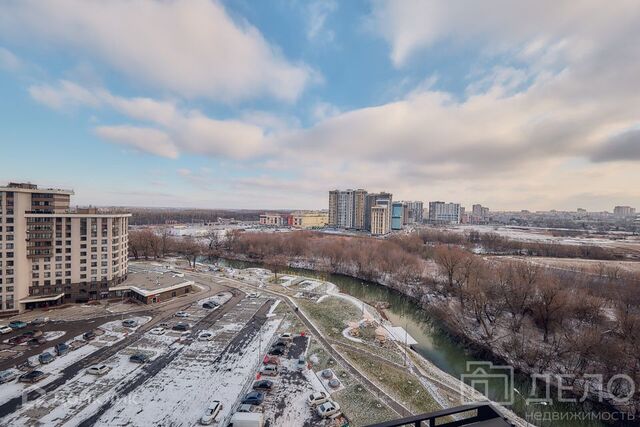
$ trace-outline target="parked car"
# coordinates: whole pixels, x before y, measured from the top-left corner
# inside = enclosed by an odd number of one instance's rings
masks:
[[[12,328],[6,325],[0,325],[0,334],[6,334],[12,332],[13,330]]]
[[[41,364],[47,364],[52,362],[55,358],[55,356],[48,352],[44,352],[38,356],[38,359]]]
[[[258,298],[260,294],[256,292],[252,292],[248,294],[247,293],[248,298]]]
[[[87,341],[88,341],[92,340],[96,338],[96,336],[95,332],[91,331],[90,331],[83,334],[83,339]]]
[[[175,325],[174,325],[172,329],[176,331],[188,331],[189,329],[189,324],[183,323],[179,323]]]
[[[258,406],[250,404],[240,404],[236,412],[243,413],[253,413],[262,412],[260,406]]]
[[[252,391],[245,395],[243,399],[241,401],[242,404],[259,405],[263,403],[264,399],[264,393],[257,391]]]
[[[122,326],[124,327],[131,328],[138,326],[138,321],[133,319],[127,319],[122,322]]]
[[[155,328],[154,328],[149,331],[151,334],[158,335],[162,335],[166,332],[165,328],[161,327],[157,327]]]
[[[208,309],[214,309],[218,307],[219,305],[218,303],[213,301],[208,301],[210,302],[206,302],[203,304],[203,308]]]
[[[101,364],[103,365],[95,365],[88,368],[86,372],[89,374],[96,375],[103,375],[109,372],[111,368],[107,365]]]
[[[11,369],[7,369],[9,370],[0,371],[0,384],[2,384],[13,381],[18,376],[16,371]]]
[[[22,344],[30,340],[32,338],[28,335],[27,335],[21,334],[23,335],[16,336],[10,339],[9,339],[8,343],[12,345],[17,345]]]
[[[287,347],[292,343],[290,341],[282,339],[278,339],[274,345],[274,346],[278,346]]]
[[[252,387],[253,390],[259,390],[270,391],[273,387],[273,382],[269,380],[261,380],[254,382],[254,383]]]
[[[307,399],[307,403],[312,406],[316,406],[324,403],[329,399],[329,395],[325,392],[321,391],[319,392],[315,392],[310,394]]]
[[[337,402],[332,401],[328,401],[318,406],[317,411],[318,415],[323,418],[328,418],[340,412],[340,407]]]
[[[218,401],[213,401],[209,406],[201,418],[200,421],[201,424],[206,425],[212,424],[222,408],[222,404]]]
[[[278,366],[276,365],[270,364],[262,367],[260,371],[262,375],[272,376],[276,376],[278,373]]]
[[[50,319],[47,317],[38,317],[31,322],[31,325],[35,326],[42,325],[43,325],[49,322]]]
[[[23,332],[23,335],[26,335],[35,338],[45,335],[44,334],[41,330],[31,330]]]
[[[214,334],[212,332],[208,331],[204,331],[200,333],[198,337],[198,340],[203,341],[210,341],[214,338]]]
[[[9,327],[15,330],[25,328],[27,325],[28,324],[22,321],[13,321],[9,323]]]
[[[149,356],[143,353],[136,353],[129,357],[130,362],[132,362],[142,364],[147,363],[149,360]]]
[[[190,314],[184,311],[179,311],[175,313],[175,317],[184,318],[186,318],[190,316]]]
[[[46,343],[46,339],[43,336],[39,336],[39,337],[29,339],[27,343],[30,345],[38,345]]]
[[[43,379],[46,375],[44,372],[36,370],[35,370],[28,373],[21,375],[18,379],[19,383],[20,382],[34,383]]]
[[[292,341],[293,339],[293,335],[290,333],[286,332],[286,333],[281,334],[280,338],[281,340]]]
[[[232,425],[234,427],[264,427],[264,417],[262,413],[254,412],[247,413],[241,412],[237,412],[233,414],[229,425]]]
[[[284,354],[284,348],[282,347],[274,347],[270,349],[268,353],[269,355],[280,356]]]
[[[59,343],[54,346],[54,349],[57,355],[60,356],[65,354],[69,352],[70,351],[70,347],[65,343]]]

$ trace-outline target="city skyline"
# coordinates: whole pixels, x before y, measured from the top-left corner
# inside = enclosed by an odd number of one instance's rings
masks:
[[[2,167],[0,182],[27,181],[76,190],[76,203],[98,205],[268,209],[322,209],[326,204],[326,188],[369,188],[390,191],[398,200],[443,200],[459,202],[466,207],[479,202],[496,210],[568,210],[611,211],[615,205],[640,206],[640,171],[639,94],[633,89],[640,71],[640,52],[630,47],[639,35],[640,8],[634,1],[603,10],[597,2],[494,2],[456,7],[444,2],[330,1],[221,2],[202,0],[191,2],[110,2],[99,7],[90,2],[67,0],[60,2],[36,1],[6,2],[0,21],[0,112],[5,120],[0,131],[1,156],[13,160]]]

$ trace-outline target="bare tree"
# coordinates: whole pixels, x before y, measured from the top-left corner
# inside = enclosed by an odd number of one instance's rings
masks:
[[[543,341],[547,344],[549,333],[553,331],[555,326],[562,322],[566,315],[565,310],[568,305],[568,295],[559,285],[556,279],[547,275],[539,282],[532,306],[532,311],[534,319],[543,331]]]

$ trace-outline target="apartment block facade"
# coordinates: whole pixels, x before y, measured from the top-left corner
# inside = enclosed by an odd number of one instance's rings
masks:
[[[326,226],[328,222],[329,216],[326,211],[300,211],[294,212],[290,215],[291,220],[290,221],[292,227],[305,229],[320,228]]]
[[[392,206],[391,225],[391,230],[401,230],[405,222],[405,217],[407,213],[406,204],[403,202],[393,202]]]
[[[51,189],[40,189],[34,184],[11,183],[0,190],[0,315],[7,315],[29,308],[108,298],[110,285],[119,283],[126,279],[128,266],[128,223],[130,214],[100,214],[94,209],[71,211],[70,204],[71,190]]]
[[[382,235],[390,233],[390,221],[389,206],[385,205],[376,205],[371,208],[371,235]]]
[[[462,215],[463,211],[459,203],[447,203],[440,201],[429,202],[429,221],[435,223],[453,223],[457,224],[461,222]]]
[[[365,214],[364,229],[371,231],[372,229],[372,224],[371,211],[374,206],[380,205],[387,206],[387,210],[389,217],[388,222],[391,223],[391,213],[393,200],[392,193],[382,192],[380,193],[370,193],[366,195],[365,202]]]
[[[353,190],[348,188],[347,190],[333,190],[329,192],[329,225],[336,228],[353,229],[364,229],[365,216],[366,214],[365,207],[365,203],[367,195],[366,191],[362,189]]]

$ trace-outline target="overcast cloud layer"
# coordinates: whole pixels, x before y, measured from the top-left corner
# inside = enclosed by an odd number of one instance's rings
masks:
[[[393,191],[400,199],[441,199],[482,203],[505,209],[589,208],[610,210],[613,204],[640,205],[640,90],[640,2],[623,0],[606,6],[601,1],[494,1],[455,3],[444,1],[374,1],[360,19],[358,33],[374,42],[384,40],[389,64],[402,75],[436,50],[480,52],[473,72],[465,78],[462,92],[454,93],[439,85],[439,74],[424,70],[423,81],[380,103],[360,108],[344,108],[316,98],[311,114],[302,113],[304,92],[329,90],[334,82],[323,77],[322,68],[286,54],[253,24],[214,1],[4,1],[0,18],[0,64],[16,73],[21,46],[70,50],[132,83],[134,89],[118,94],[107,79],[90,82],[51,72],[32,74],[24,86],[32,100],[61,114],[81,110],[110,120],[89,125],[90,132],[105,142],[174,161],[176,177],[196,192],[184,204],[271,207],[326,207],[326,190],[335,187],[359,187]],[[341,45],[340,35],[329,28],[332,17],[340,13],[339,2],[314,2],[305,7],[307,30],[297,36],[313,46]],[[253,172],[221,177],[181,161],[195,154]],[[105,194],[103,202],[117,202],[116,198]]]

